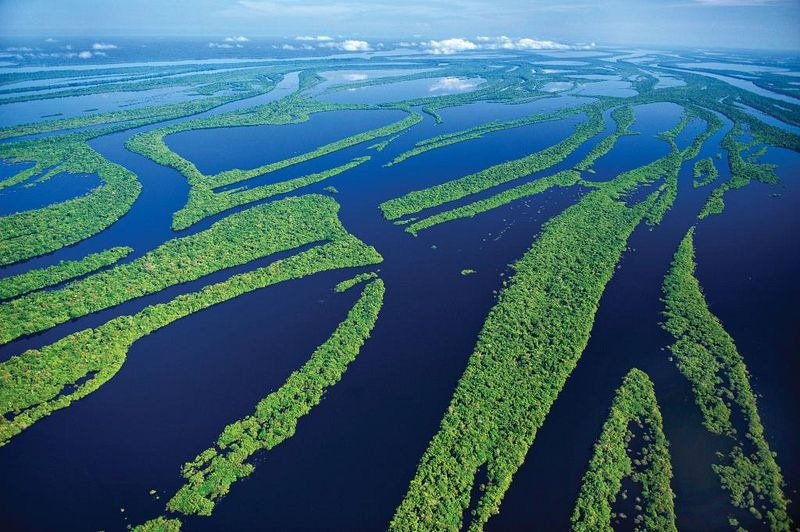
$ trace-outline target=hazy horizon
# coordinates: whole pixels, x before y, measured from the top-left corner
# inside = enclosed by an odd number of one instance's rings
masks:
[[[595,44],[599,47],[631,46],[800,50],[800,2],[793,0],[611,0],[600,4],[578,0],[546,1],[533,4],[524,1],[446,0],[434,2],[345,1],[308,0],[300,2],[244,0],[203,0],[165,4],[152,0],[130,3],[83,0],[69,3],[50,0],[13,0],[0,3],[0,39],[132,37],[209,38],[240,35],[249,39],[286,38],[327,36],[338,39],[464,39],[475,43],[483,36],[528,39],[555,47]]]

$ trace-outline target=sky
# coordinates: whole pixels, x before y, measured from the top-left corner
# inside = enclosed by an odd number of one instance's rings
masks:
[[[241,35],[249,38],[312,35],[332,35],[337,38],[384,39],[474,39],[480,36],[508,36],[514,39],[530,38],[570,44],[679,46],[683,47],[800,50],[800,0],[376,0],[0,0],[0,36],[8,38],[25,36],[38,37],[171,36],[176,37]]]

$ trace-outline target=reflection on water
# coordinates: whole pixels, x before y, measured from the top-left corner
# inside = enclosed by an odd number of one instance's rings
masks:
[[[433,96],[441,96],[469,91],[478,87],[481,82],[481,78],[468,78],[464,79],[447,77],[441,78],[429,78],[340,90],[336,92],[321,94],[319,100],[345,104],[350,103],[365,103],[376,104]]]

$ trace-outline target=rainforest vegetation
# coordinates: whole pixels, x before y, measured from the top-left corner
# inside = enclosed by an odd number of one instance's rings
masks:
[[[383,260],[377,251],[349,234],[340,224],[335,216],[339,206],[329,198],[321,196],[307,196],[303,198],[285,200],[284,205],[297,208],[294,217],[284,211],[281,225],[285,236],[281,246],[274,234],[272,253],[294,249],[300,246],[318,243],[317,245],[266,266],[232,276],[227,280],[206,286],[199,291],[180,295],[165,303],[151,305],[134,315],[117,317],[95,329],[81,330],[38,350],[29,350],[0,364],[0,444],[5,442],[43,417],[93,392],[114,376],[125,361],[128,349],[136,340],[183,317],[248,292],[280,282],[327,270],[375,264]],[[310,208],[319,225],[316,231],[305,229],[308,220],[297,216],[305,208]]]
[[[612,517],[614,503],[622,488],[622,480],[627,477],[640,486],[642,500],[640,514],[633,516],[634,530],[676,531],[674,505],[674,494],[670,486],[672,469],[667,440],[664,434],[662,417],[655,395],[652,383],[647,374],[637,369],[632,369],[625,377],[622,384],[617,390],[607,419],[604,424],[586,473],[583,478],[581,489],[571,520],[573,531],[590,531],[613,530]],[[634,436],[643,441],[641,450],[633,457],[629,447]],[[632,429],[641,434],[636,436]]]
[[[497,513],[502,499],[552,405],[586,345],[599,301],[632,232],[655,202],[658,192],[631,207],[614,198],[620,191],[641,185],[628,176],[615,192],[611,188],[594,191],[550,221],[528,251],[513,266],[515,273],[486,319],[473,352],[440,425],[423,456],[407,492],[390,525],[392,530],[423,529],[481,529],[490,516]],[[486,481],[469,523],[462,523],[477,470],[485,466]]]
[[[722,486],[729,494],[733,507],[747,511],[758,521],[763,521],[772,530],[791,530],[791,522],[787,512],[788,501],[784,493],[782,474],[766,439],[747,368],[732,339],[718,319],[710,311],[695,273],[693,228],[686,235],[678,248],[663,286],[665,311],[664,327],[675,339],[670,349],[681,372],[690,383],[705,426],[712,433],[726,437],[732,445],[719,450],[719,462],[712,466]],[[743,419],[743,426],[739,426],[735,420]]]
[[[675,530],[688,520],[671,488],[675,444],[665,406],[683,385],[682,406],[700,412],[696,432],[714,443],[715,461],[703,464],[728,511],[709,523],[749,529],[793,530],[792,479],[783,476],[758,409],[758,387],[732,337],[710,308],[695,272],[694,238],[711,214],[728,216],[724,201],[754,182],[777,185],[783,158],[800,153],[800,103],[759,94],[683,67],[683,59],[666,55],[642,62],[600,50],[573,50],[581,60],[551,63],[560,51],[517,51],[498,46],[480,54],[449,57],[412,53],[399,61],[376,50],[366,54],[193,64],[99,65],[85,72],[64,68],[0,73],[0,105],[10,118],[0,130],[0,172],[0,348],[0,449],[14,453],[52,415],[102,388],[110,392],[136,341],[199,312],[215,318],[214,307],[258,290],[294,290],[310,298],[269,300],[270,310],[303,309],[303,327],[312,327],[327,301],[355,302],[326,341],[294,362],[278,389],[258,388],[256,398],[191,445],[167,503],[130,517],[140,531],[178,530],[212,514],[226,497],[234,507],[235,483],[271,466],[273,456],[301,441],[300,427],[328,393],[355,397],[371,409],[419,405],[403,394],[418,394],[415,381],[395,377],[420,352],[441,396],[424,435],[403,432],[403,444],[419,445],[401,478],[385,475],[399,496],[381,511],[391,530],[480,530],[499,509],[513,480],[548,419],[585,355],[606,288],[633,253],[632,235],[653,246],[675,234],[663,259],[663,327],[671,337],[668,353],[644,351],[636,357],[660,357],[678,383],[646,362],[621,368],[611,352],[603,362],[616,372],[590,435],[572,443],[591,455],[568,498],[562,525],[577,530]],[[384,125],[350,134],[337,129],[324,145],[311,141],[279,159],[268,142],[255,168],[237,166],[206,175],[202,161],[172,150],[173,134],[268,125],[280,137],[283,127],[324,116],[356,119],[385,113]],[[413,281],[441,283],[452,291],[483,290],[485,305],[467,340],[434,319],[437,334],[465,351],[426,351],[410,342],[429,333],[418,321],[430,309]],[[448,146],[479,150],[499,131],[524,151],[487,153],[478,166],[445,179],[427,159],[450,163]],[[136,227],[157,234],[142,247],[121,217],[168,205],[162,228]],[[781,95],[797,95],[780,70],[745,75],[732,70],[724,73]],[[347,382],[374,359],[383,371],[387,400],[362,383],[347,389]],[[61,201],[47,201],[54,188],[76,176],[95,178],[100,184]],[[70,111],[83,97],[131,94],[116,106],[93,102]],[[26,124],[13,120],[16,110],[39,104],[44,110]],[[630,485],[638,495],[632,516],[619,515]],[[370,352],[345,375],[362,350],[391,344],[396,353]],[[361,504],[362,486],[352,484],[339,498]],[[547,205],[557,214],[539,228],[529,224]],[[636,346],[639,322],[620,328]],[[141,364],[170,358],[171,352],[151,352]],[[184,371],[204,371],[200,352]],[[603,93],[602,84],[609,81],[629,88]],[[471,233],[489,220],[503,229]],[[375,88],[373,103],[351,103]],[[149,99],[160,90],[170,93],[164,104]],[[524,200],[530,220],[512,208]],[[491,264],[496,249],[512,258]],[[257,334],[247,340],[270,352]],[[667,258],[685,233],[667,271]],[[55,113],[44,103],[65,102]],[[377,425],[370,417],[346,421]],[[556,123],[573,129],[557,135]],[[156,478],[158,494],[168,480]],[[79,407],[60,413],[81,416]],[[24,198],[41,200],[32,209]]]
[[[252,474],[255,468],[248,460],[257,452],[270,450],[294,435],[299,419],[308,414],[321,401],[324,391],[338,382],[355,359],[374,326],[381,308],[384,294],[384,283],[379,279],[368,283],[345,319],[325,342],[316,349],[302,368],[292,373],[281,387],[268,395],[256,405],[254,413],[225,427],[214,445],[183,466],[182,474],[186,482],[168,502],[167,510],[173,513],[211,515],[215,504],[228,493],[233,482]]]
[[[0,343],[5,343],[20,336],[41,331],[72,319],[159,291],[174,285],[194,280],[219,270],[245,264],[256,259],[308,243],[322,241],[338,231],[339,226],[336,217],[337,203],[322,195],[307,195],[255,207],[230,216],[216,223],[206,231],[171,240],[133,261],[74,282],[58,290],[34,293],[0,304],[0,319],[5,325],[0,336]]]
[[[27,271],[18,275],[0,279],[0,299],[9,299],[61,283],[96,271],[100,269],[111,265],[124,258],[134,250],[129,247],[115,247],[104,251],[89,255],[80,260],[64,261],[49,267]]]
[[[382,203],[381,210],[387,219],[392,220],[465,197],[498,185],[533,173],[551,167],[560,162],[587,140],[601,132],[603,127],[603,116],[599,111],[589,112],[588,119],[577,126],[574,133],[564,140],[550,147],[517,160],[502,163],[473,174],[419,191],[411,192],[401,197]]]

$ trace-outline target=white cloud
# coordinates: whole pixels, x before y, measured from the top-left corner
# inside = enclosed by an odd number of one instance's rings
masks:
[[[360,40],[345,40],[342,44],[342,49],[346,51],[368,51],[372,49],[367,41]]]
[[[13,52],[9,54],[0,52],[0,57],[12,58],[17,60],[30,59],[73,59],[77,58],[84,59],[90,59],[94,57],[103,57],[108,55],[102,51],[85,50],[78,53],[73,51],[70,45],[59,47],[67,51],[47,52],[43,52],[40,48],[22,47],[9,47],[4,49],[5,52]]]
[[[472,80],[455,77],[445,77],[439,79],[429,87],[429,91],[433,92],[440,91],[453,92],[469,90],[477,86],[478,82],[477,80]]]
[[[361,73],[347,73],[349,74],[345,74],[341,77],[346,81],[362,81],[368,79],[368,75]]]
[[[339,42],[324,42],[319,44],[318,46],[324,48],[328,48],[341,50],[351,52],[371,51],[372,49],[367,41],[349,39]]]
[[[298,50],[298,48],[290,44],[283,44],[280,48],[284,50],[292,51],[293,50]]]
[[[222,42],[209,42],[208,47],[211,48],[227,49],[240,48],[244,48],[243,42],[249,42],[248,38],[244,36],[228,36],[223,38]]]
[[[327,41],[333,41],[332,37],[326,35],[322,35],[312,36],[305,35],[303,36],[297,36],[295,40],[302,41],[318,41],[322,42]]]
[[[423,45],[429,53],[437,55],[448,55],[464,51],[475,50],[479,46],[471,41],[461,38],[451,38],[439,41],[433,40],[422,43]]]
[[[564,50],[571,49],[574,47],[549,40],[540,40],[526,37],[517,39],[512,39],[506,36],[501,36],[494,38],[489,38],[485,47],[489,49],[522,50]]]
[[[549,40],[542,40],[526,37],[513,39],[507,36],[492,37],[488,36],[477,36],[475,42],[461,38],[452,38],[438,41],[433,40],[419,44],[429,53],[439,55],[448,55],[466,51],[479,50],[561,50],[576,49],[576,47]]]
[[[52,38],[47,38],[46,37],[45,42],[49,43],[53,43],[58,42],[56,39]]]
[[[108,43],[97,42],[93,44],[91,48],[94,50],[107,50],[116,49],[117,47],[116,45],[109,43]]]
[[[539,50],[543,49],[550,50],[562,50],[571,48],[571,46],[548,40],[539,40],[528,38],[522,38],[515,41],[516,49],[534,49]]]

